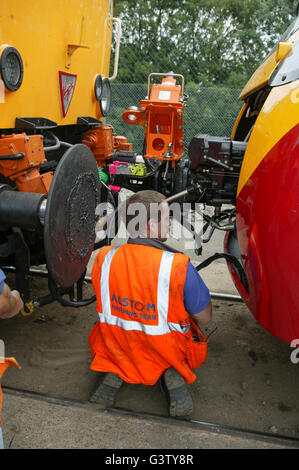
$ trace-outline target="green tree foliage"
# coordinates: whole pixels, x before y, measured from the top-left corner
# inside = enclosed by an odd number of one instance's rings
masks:
[[[141,0],[115,0],[115,16],[122,18],[122,31],[121,55],[118,82],[143,83],[150,72],[155,71],[161,72],[173,70],[184,75],[187,82],[191,81],[206,86],[242,86],[288,26],[294,14],[297,1],[290,0]]]
[[[145,97],[148,74],[152,72],[167,72],[171,71],[184,75],[186,86],[185,90],[189,97],[184,114],[184,135],[186,151],[193,136],[199,133],[208,133],[214,135],[229,136],[242,104],[238,99],[239,93],[251,75],[288,27],[295,13],[298,0],[128,0],[114,0],[114,15],[122,19],[122,34],[118,77],[112,86],[113,98],[113,107],[109,120],[117,133],[127,136],[129,142],[133,142],[135,151],[141,152],[144,139],[143,127],[125,124],[121,118],[123,111],[129,106],[138,106],[140,100]]]

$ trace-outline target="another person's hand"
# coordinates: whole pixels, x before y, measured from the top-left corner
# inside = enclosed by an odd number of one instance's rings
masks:
[[[24,306],[23,302],[18,291],[16,290],[10,290],[9,285],[5,284],[1,295],[0,296],[0,319],[7,319],[17,315]]]

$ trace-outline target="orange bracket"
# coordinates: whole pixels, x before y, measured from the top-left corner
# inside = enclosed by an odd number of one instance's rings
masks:
[[[129,107],[122,115],[124,121],[129,124],[134,125],[139,125],[144,127],[146,143],[146,153],[143,157],[158,159],[168,161],[171,159],[173,167],[176,161],[182,157],[184,149],[183,124],[183,110],[182,87],[176,84],[174,76],[166,74],[151,74],[154,75],[166,75],[161,84],[153,84],[152,87],[150,97],[140,101],[140,109],[133,107]]]

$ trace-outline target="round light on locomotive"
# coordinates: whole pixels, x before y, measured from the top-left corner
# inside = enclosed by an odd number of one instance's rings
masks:
[[[23,79],[23,64],[21,56],[19,52],[13,47],[9,46],[5,47],[2,53],[0,61],[0,72],[1,76],[6,88],[11,91],[16,91],[21,86]]]
[[[99,101],[100,101],[102,94],[103,84],[103,80],[101,75],[97,75],[95,81],[94,90],[96,99]]]
[[[102,96],[101,94],[100,104],[101,112],[104,117],[108,115],[110,110],[111,104],[111,89],[110,82],[108,78],[104,78],[102,84]]]

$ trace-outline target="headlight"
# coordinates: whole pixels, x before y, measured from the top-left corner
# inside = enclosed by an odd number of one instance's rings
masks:
[[[21,86],[23,79],[23,64],[22,59],[18,51],[14,47],[8,46],[3,50],[0,61],[0,73],[3,81],[7,89],[11,91],[16,91]]]
[[[94,90],[96,99],[99,101],[100,101],[102,93],[103,82],[102,77],[101,75],[97,75],[95,81]]]
[[[110,82],[108,78],[104,78],[102,84],[102,92],[101,96],[100,103],[101,112],[104,117],[107,116],[110,110],[111,104],[111,89]]]

